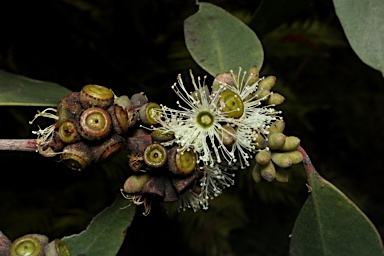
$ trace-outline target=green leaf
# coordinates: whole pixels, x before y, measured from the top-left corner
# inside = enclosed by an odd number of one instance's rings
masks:
[[[115,201],[112,206],[105,209],[103,211],[93,218],[86,230],[82,231],[81,233],[62,238],[67,245],[72,255],[76,256],[81,254],[90,256],[94,255],[115,256],[119,250],[124,240],[126,230],[130,225],[135,214],[136,205],[134,205],[124,208],[129,202],[120,195]]]
[[[199,2],[199,10],[184,21],[184,33],[187,48],[195,62],[211,75],[215,77],[218,73],[227,72],[231,70],[237,71],[241,67],[244,71],[255,65],[261,70],[264,56],[262,46],[256,34],[244,23],[221,8],[209,3]]]
[[[308,157],[303,160],[306,169],[310,194],[295,222],[291,237],[290,250],[290,255],[295,256],[317,256],[319,255],[328,256],[332,255],[339,256],[383,255],[381,238],[375,227],[363,212],[342,192],[332,184],[320,176],[313,167]]]
[[[10,73],[0,69],[0,106],[40,106],[55,107],[58,103],[61,98],[71,92],[71,91],[55,83],[36,80],[32,79],[22,76]]]
[[[371,67],[380,71],[384,74],[384,21],[383,17],[384,9],[384,0],[367,0],[363,1],[359,0],[333,0],[336,12],[350,45],[357,55],[363,62]]]

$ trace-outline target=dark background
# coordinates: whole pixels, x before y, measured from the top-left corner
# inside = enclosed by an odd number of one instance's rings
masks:
[[[319,172],[349,196],[369,217],[383,236],[384,232],[383,182],[384,178],[382,165],[383,157],[384,122],[382,117],[384,94],[384,82],[379,72],[365,65],[350,48],[335,13],[332,1],[274,1],[218,1],[209,1],[224,8],[254,29],[263,44],[265,57],[261,75],[276,75],[278,82],[274,90],[285,95],[286,101],[280,108],[287,123],[286,134],[300,137],[304,148]],[[198,74],[204,74],[189,55],[183,40],[183,20],[198,10],[194,1],[165,0],[157,1],[142,0],[128,1],[85,0],[37,1],[17,0],[0,3],[0,69],[41,80],[54,82],[78,92],[86,83],[94,83],[111,87],[117,95],[129,95],[144,91],[151,101],[173,105],[176,98],[169,86],[174,83],[178,73],[186,74],[191,67]],[[238,183],[212,202],[211,209],[207,212],[172,214],[155,204],[149,216],[143,217],[140,206],[119,255],[156,255],[164,253],[171,255],[287,255],[290,232],[307,194],[303,169],[298,166],[291,169],[290,183],[284,184],[262,182],[256,186],[246,173],[238,174]],[[110,162],[79,173],[67,169],[53,159],[43,157],[35,153],[11,152],[0,152],[1,171],[0,186],[0,228],[11,240],[28,233],[44,233],[52,239],[81,232],[96,214],[112,203],[127,176],[128,170],[125,151]],[[40,107],[0,107],[4,118],[0,123],[1,138],[35,138],[31,132],[37,128],[28,124]],[[38,124],[44,127],[44,120]]]

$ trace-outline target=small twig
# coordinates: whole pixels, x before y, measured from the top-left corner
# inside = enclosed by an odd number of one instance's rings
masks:
[[[37,149],[37,144],[35,139],[0,139],[0,150],[15,151],[25,151],[32,152],[32,151],[36,152],[38,148]]]

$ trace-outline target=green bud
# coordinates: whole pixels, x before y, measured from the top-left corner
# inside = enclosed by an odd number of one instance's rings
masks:
[[[267,89],[259,88],[256,92],[256,97],[254,98],[261,100],[267,100],[269,96],[270,92],[271,93],[269,89]]]
[[[287,136],[285,142],[280,149],[280,150],[285,151],[290,151],[294,150],[298,148],[300,144],[300,139],[298,137],[292,136]]]
[[[144,185],[149,179],[151,176],[148,174],[140,174],[138,175],[133,175],[128,178],[125,182],[123,188],[124,192],[130,194],[142,192],[141,191]]]
[[[271,182],[274,178],[275,180],[276,172],[276,171],[273,163],[271,161],[266,164],[267,165],[261,166],[260,170],[260,174],[262,178],[269,182]]]
[[[275,132],[277,133],[271,133],[268,135],[268,139],[267,143],[270,149],[274,150],[275,149],[279,149],[284,145],[286,141],[286,137],[284,134],[280,132]]]
[[[259,149],[265,149],[267,147],[267,143],[266,139],[261,135],[259,133],[256,139],[256,148]]]
[[[255,159],[258,164],[263,165],[268,164],[266,163],[270,162],[271,158],[271,152],[268,150],[262,150],[256,154]]]
[[[269,97],[266,101],[266,104],[270,105],[274,105],[276,106],[281,104],[285,101],[285,97],[282,95],[278,93],[271,93]]]
[[[252,66],[248,71],[247,76],[245,81],[247,86],[251,86],[259,80],[259,71],[257,67],[256,66]]]
[[[262,80],[261,80],[259,84],[259,88],[268,89],[266,90],[271,90],[275,84],[276,80],[276,77],[274,76],[268,76],[266,77]]]
[[[278,166],[282,168],[286,168],[291,166],[292,164],[292,160],[289,155],[287,155],[284,153],[272,152],[271,157],[272,161]]]
[[[256,163],[253,168],[252,171],[252,177],[255,182],[258,183],[261,181],[261,177],[260,170],[261,165],[260,165]]]
[[[283,120],[279,119],[280,120],[277,120],[273,123],[269,129],[269,133],[283,132],[285,128],[285,122]]]
[[[291,159],[292,160],[292,164],[297,164],[301,162],[302,162],[303,158],[303,155],[298,150],[294,150],[292,151],[284,152],[284,154],[288,155]]]
[[[277,167],[276,170],[276,178],[275,176],[276,181],[281,182],[288,182],[289,178],[289,174],[287,170],[283,169],[284,168]]]

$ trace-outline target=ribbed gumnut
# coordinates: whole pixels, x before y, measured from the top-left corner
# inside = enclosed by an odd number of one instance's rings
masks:
[[[174,133],[170,132],[168,132],[160,130],[154,130],[153,132],[152,130],[151,136],[153,141],[161,143],[162,142],[166,142],[174,139]]]
[[[148,145],[144,151],[143,155],[144,161],[148,166],[156,168],[163,166],[167,161],[168,153],[167,154],[167,149],[163,146],[157,143],[153,143],[153,144]]]
[[[283,133],[277,132],[275,133],[271,133],[267,135],[268,139],[267,143],[269,148],[273,150],[278,149],[279,149],[283,146],[286,141],[286,137]]]
[[[280,149],[280,150],[285,151],[291,151],[297,149],[299,146],[301,141],[298,137],[292,136],[287,136],[285,142]]]
[[[272,92],[266,101],[267,106],[268,105],[271,105],[276,106],[281,104],[285,101],[285,97],[282,95],[278,93]]]
[[[14,240],[10,248],[9,253],[10,256],[43,256],[44,254],[44,248],[48,243],[48,237],[44,235],[38,234],[27,234]]]
[[[152,102],[148,102],[150,103],[146,103],[140,107],[139,112],[139,116],[142,123],[149,125],[154,125],[158,123],[156,119],[156,115],[157,117],[160,113],[156,111],[162,110],[159,104]]]
[[[259,151],[255,156],[255,159],[258,164],[263,165],[264,165],[271,161],[271,152],[268,150],[263,150]]]
[[[112,120],[114,132],[121,135],[122,134],[127,133],[129,127],[131,126],[130,121],[131,121],[128,117],[128,115],[126,111],[122,106],[117,105],[113,105],[108,108],[108,112],[110,115]]]
[[[91,150],[90,150],[89,146],[84,143],[84,142],[81,141],[76,143],[65,146],[61,155],[60,156],[61,162],[62,162],[71,169],[81,171],[88,167],[91,164],[92,160]]]
[[[0,231],[0,255],[7,255],[8,251],[9,253],[9,249],[11,246],[12,242],[5,234]]]
[[[46,256],[71,256],[71,254],[66,244],[63,240],[59,239],[55,239],[49,243],[44,247],[44,252]]]
[[[125,142],[124,138],[117,134],[113,134],[112,136],[108,138],[100,144],[91,147],[91,154],[94,162],[97,163],[101,163],[105,162],[121,151],[123,147]]]
[[[108,136],[111,132],[113,128],[112,119],[109,113],[105,109],[98,107],[93,107],[83,110],[78,119],[77,128],[79,133],[84,139],[88,140],[95,141],[103,139]]]
[[[285,123],[282,119],[278,119],[280,120],[277,120],[273,123],[272,124],[269,129],[269,133],[281,132],[282,133],[284,131],[285,127]]]
[[[62,123],[59,128],[58,133],[60,138],[62,142],[67,143],[74,143],[80,140],[81,139],[80,135],[77,130],[75,122],[71,120],[67,120],[63,122]]]
[[[147,183],[151,176],[150,174],[145,173],[143,174],[138,174],[132,175],[126,179],[126,180],[123,186],[123,191],[129,194],[133,194],[140,193],[145,183]]]
[[[243,115],[244,111],[244,104],[240,96],[236,93],[228,89],[223,91],[220,95],[219,100],[219,106],[222,112],[225,113],[228,117],[235,118],[239,118]]]
[[[90,84],[83,86],[80,92],[80,102],[83,107],[83,108],[98,107],[103,108],[107,108],[113,104],[114,100],[114,95],[112,91],[108,88],[103,86],[93,84]]]
[[[56,127],[58,128],[62,123],[63,122],[67,120],[75,120],[78,114],[81,112],[82,108],[80,101],[80,93],[78,92],[72,92],[61,99],[58,104],[57,109],[57,113],[58,119],[56,123]]]
[[[293,163],[292,164],[292,160],[289,155],[288,155],[284,153],[276,152],[272,152],[271,156],[271,160],[278,166],[282,168],[286,168],[290,167]]]
[[[257,66],[253,66],[248,70],[246,78],[246,84],[247,86],[251,86],[255,83],[258,82],[259,78],[259,68],[258,70]]]
[[[274,165],[271,160],[270,162],[269,162],[265,165],[260,166],[260,176],[265,180],[269,182],[270,182],[275,179],[276,175],[276,170]]]
[[[187,175],[191,173],[196,168],[197,164],[197,154],[191,149],[186,150],[182,151],[178,146],[174,146],[169,150],[168,155],[168,164],[169,168],[174,174],[183,175]]]
[[[276,77],[271,75],[272,76],[268,76],[263,79],[259,82],[258,87],[259,89],[263,88],[261,89],[271,90],[275,84],[276,82]]]

